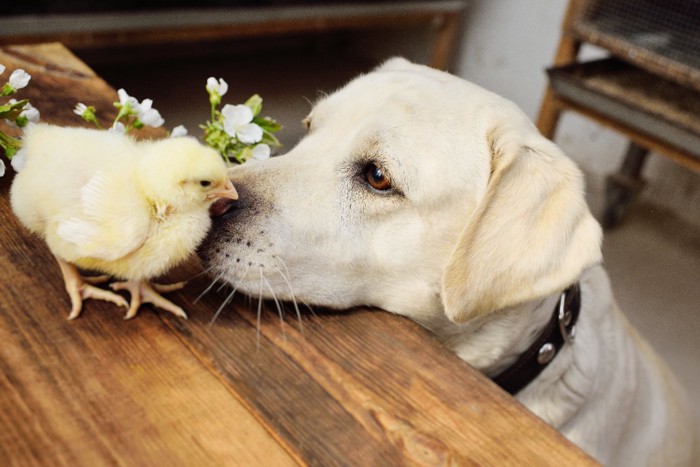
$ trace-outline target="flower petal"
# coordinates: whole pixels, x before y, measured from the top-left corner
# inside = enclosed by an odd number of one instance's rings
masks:
[[[120,103],[123,107],[127,105],[134,110],[139,110],[139,103],[136,98],[131,96],[122,88],[117,91],[119,97]]]
[[[222,78],[220,78],[219,81],[218,88],[218,92],[220,96],[222,96],[226,94],[228,90],[228,85],[226,81]]]
[[[87,109],[87,105],[79,102],[75,107],[73,111],[76,114],[82,117],[84,113]]]
[[[6,167],[4,162],[1,158],[0,161],[0,177],[4,176],[6,172]]]
[[[217,79],[213,77],[209,77],[207,80],[206,88],[208,92],[213,92],[217,89],[218,85]]]
[[[263,134],[263,131],[261,127],[254,123],[248,123],[250,124],[243,125],[236,128],[236,135],[240,142],[247,144],[251,144],[259,142],[262,138]]]
[[[271,151],[270,146],[264,143],[256,145],[252,150],[252,158],[256,160],[262,160],[269,159]]]
[[[139,111],[139,120],[143,123],[148,126],[155,127],[159,127],[164,124],[164,120],[157,109],[150,108],[144,112]]]
[[[139,112],[142,113],[148,112],[152,107],[153,102],[152,99],[144,99],[139,105]]]
[[[23,110],[20,115],[26,117],[29,122],[34,123],[38,123],[40,119],[40,114],[39,110],[34,107],[28,102],[25,106]]]
[[[224,116],[225,120],[231,122],[229,123],[235,127],[247,124],[251,122],[253,118],[253,114],[252,110],[248,107],[244,105],[235,105],[226,104],[222,110],[222,115]]]
[[[115,122],[111,128],[108,130],[111,131],[121,134],[126,134],[126,128],[123,123],[119,122]]]
[[[117,91],[120,104],[125,105],[128,100],[130,96],[129,96],[123,88],[121,88]]]
[[[6,68],[4,65],[0,64],[0,74],[4,73],[4,72]]]
[[[24,167],[26,163],[25,152],[21,149],[17,151],[11,160],[11,164],[14,170],[19,173]]]
[[[180,137],[188,135],[188,131],[184,125],[177,125],[171,132],[170,138],[171,137]]]
[[[22,69],[17,69],[10,75],[9,82],[10,86],[16,90],[22,89],[27,86],[31,78],[29,74]]]

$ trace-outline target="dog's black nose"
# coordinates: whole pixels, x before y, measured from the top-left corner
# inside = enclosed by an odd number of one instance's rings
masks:
[[[236,208],[238,201],[227,198],[221,198],[214,202],[210,207],[209,212],[211,217],[219,217],[223,216],[231,211]]]

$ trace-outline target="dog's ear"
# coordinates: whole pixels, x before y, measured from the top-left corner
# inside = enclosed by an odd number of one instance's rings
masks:
[[[585,268],[601,261],[601,228],[591,215],[584,198],[583,178],[578,168],[553,143],[541,136],[528,120],[527,125],[517,124],[513,125],[499,124],[488,133],[487,138],[492,157],[492,171],[484,199],[478,206],[465,227],[445,269],[442,285],[442,300],[448,318],[454,322],[461,323],[486,314],[554,293],[572,283]]]

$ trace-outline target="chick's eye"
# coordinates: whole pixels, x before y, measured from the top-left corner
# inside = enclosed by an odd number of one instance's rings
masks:
[[[200,183],[201,186],[204,187],[209,187],[212,183],[211,181],[207,180],[201,180]]]
[[[391,182],[389,178],[381,167],[374,163],[370,163],[367,167],[365,171],[365,178],[367,182],[370,186],[376,190],[381,191],[389,191],[392,187]]]

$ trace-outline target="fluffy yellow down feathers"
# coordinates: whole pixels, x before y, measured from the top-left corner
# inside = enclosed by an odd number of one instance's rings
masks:
[[[78,318],[84,298],[97,298],[128,307],[126,318],[135,317],[141,303],[148,302],[182,317],[187,317],[183,310],[158,294],[182,287],[184,283],[166,285],[150,284],[148,280],[161,274],[186,259],[196,248],[210,228],[209,206],[219,198],[237,199],[237,193],[228,178],[225,164],[216,152],[187,137],[141,142],[116,132],[37,125],[27,131],[23,144],[26,165],[16,177],[11,188],[11,204],[16,215],[28,229],[42,237],[58,261],[73,305],[68,319]],[[122,296],[93,285],[108,280],[110,275],[124,281],[111,284],[112,289],[131,291],[131,305],[127,304]],[[81,277],[76,267],[98,271],[108,276]]]

